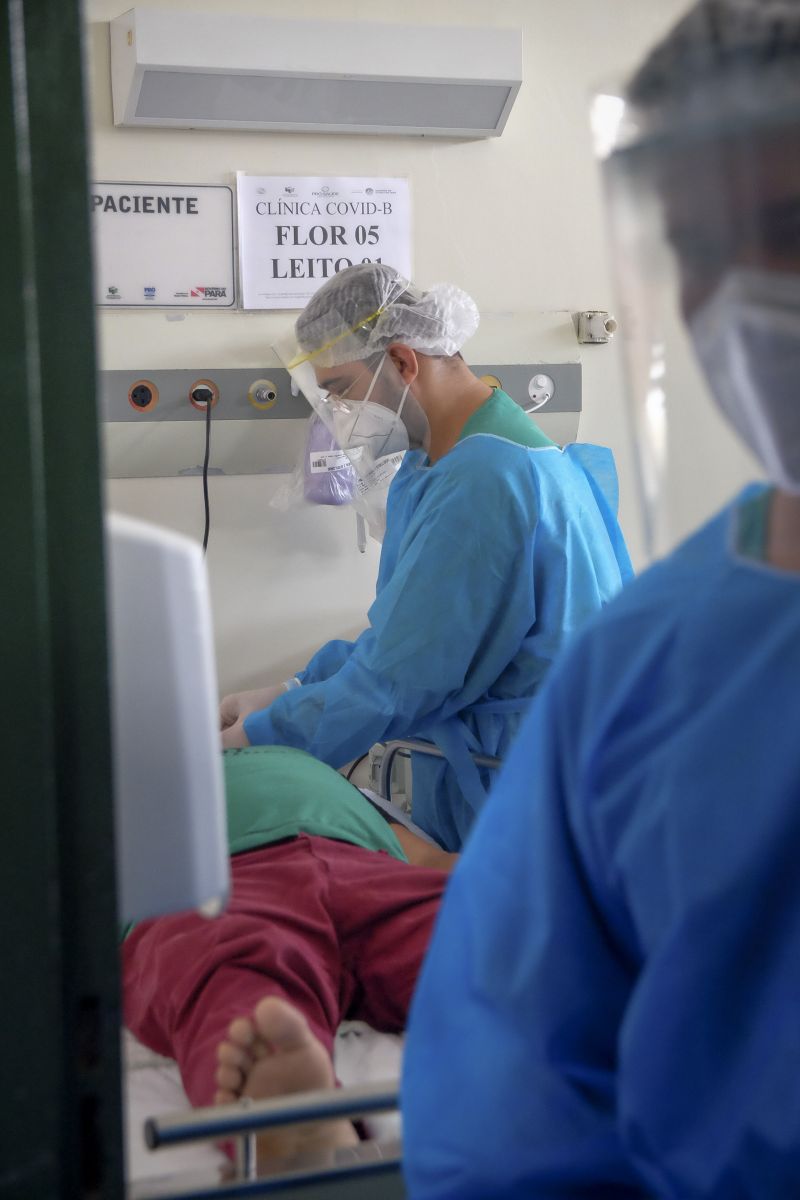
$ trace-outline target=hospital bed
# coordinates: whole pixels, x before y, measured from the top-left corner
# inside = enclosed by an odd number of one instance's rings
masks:
[[[404,1197],[400,1166],[401,1120],[396,1110],[403,1041],[400,1035],[380,1033],[359,1020],[341,1023],[334,1044],[334,1069],[342,1088],[335,1093],[336,1102],[353,1105],[369,1138],[332,1165],[306,1161],[289,1164],[281,1176],[264,1181],[253,1174],[252,1134],[244,1130],[240,1137],[235,1179],[222,1179],[231,1169],[231,1159],[213,1142],[254,1119],[277,1120],[294,1111],[298,1098],[288,1097],[243,1108],[193,1110],[183,1089],[177,1064],[147,1049],[126,1030],[123,1035],[128,1200],[187,1200],[191,1198],[258,1195],[349,1198],[381,1196],[381,1200]],[[391,769],[397,755],[419,750],[440,756],[437,748],[412,741],[395,741],[385,746],[381,761],[382,773],[376,789],[359,789],[392,820],[398,821],[425,840],[433,840],[412,822],[407,809],[391,803]],[[295,1119],[309,1118],[304,1100]],[[322,1096],[310,1099],[318,1113]]]
[[[216,741],[218,724],[210,608],[201,549],[171,533],[113,516],[108,521],[117,840],[120,915],[127,923],[162,912],[223,905],[229,882],[224,819],[224,790]],[[193,1111],[182,1089],[177,1065],[152,1054],[126,1033],[124,1042],[129,1200],[273,1194],[354,1198],[379,1195],[385,1200],[402,1197],[398,1116],[386,1112],[397,1105],[402,1038],[378,1033],[359,1022],[347,1022],[338,1030],[333,1065],[343,1087],[328,1093]],[[371,1139],[341,1154],[336,1163],[295,1162],[282,1177],[253,1178],[253,1121],[307,1120],[331,1109],[361,1119]],[[386,814],[425,837],[404,808],[391,805],[391,769],[397,758],[416,752],[442,757],[435,745],[408,739],[384,745],[376,792],[366,793]],[[234,1178],[230,1179],[231,1160],[212,1143],[240,1129],[242,1151]],[[155,612],[145,601],[153,593],[170,599]],[[476,765],[495,767],[498,760],[481,757]],[[203,837],[187,837],[192,827],[202,831]]]
[[[126,1145],[128,1200],[179,1200],[266,1195],[326,1200],[373,1198],[400,1200],[405,1196],[401,1173],[401,1122],[396,1110],[403,1040],[399,1035],[379,1033],[360,1021],[341,1024],[334,1043],[334,1068],[342,1088],[335,1093],[313,1093],[250,1105],[193,1110],[184,1092],[176,1064],[146,1049],[126,1030],[124,1034]],[[339,1155],[337,1162],[294,1161],[278,1175],[258,1178],[254,1171],[253,1128],[264,1128],[258,1122],[280,1123],[290,1116],[299,1121],[322,1114],[358,1116],[370,1139]],[[427,841],[433,841],[410,818],[411,801],[401,796],[399,806],[392,801],[392,772],[398,758],[408,758],[412,752],[443,757],[435,745],[411,739],[399,739],[380,745],[374,789],[360,789],[381,811]],[[236,1168],[214,1141],[237,1131]],[[501,760],[487,756],[473,756],[477,766],[498,769]]]
[[[223,908],[230,884],[222,764],[218,749],[218,712],[212,624],[205,567],[200,546],[163,529],[111,513],[107,525],[118,911],[122,925],[164,913],[197,909],[211,915]],[[244,1153],[237,1179],[229,1180],[230,1159],[198,1137],[219,1138],[222,1109],[192,1110],[182,1088],[176,1064],[154,1056],[127,1034],[124,1045],[129,1197],[138,1198],[276,1194],[330,1197],[374,1194],[375,1176],[381,1174],[380,1195],[403,1196],[399,1167],[399,1117],[365,1117],[373,1141],[349,1153],[349,1162],[293,1164],[289,1181],[252,1179],[252,1157]],[[402,1041],[350,1022],[338,1031],[334,1066],[341,1083],[361,1087],[352,1101],[358,1114],[395,1105]],[[299,1102],[294,1096],[268,1105],[234,1105],[226,1117],[228,1133],[233,1120],[244,1121],[249,1136],[254,1114],[265,1121],[281,1121]],[[179,1143],[174,1149],[147,1150],[143,1140],[143,1128],[149,1128],[151,1144]],[[327,1094],[326,1102],[348,1103],[347,1087]],[[319,1116],[320,1096],[316,1096],[314,1114]]]

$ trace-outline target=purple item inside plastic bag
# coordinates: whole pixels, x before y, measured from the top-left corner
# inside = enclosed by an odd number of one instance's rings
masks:
[[[320,418],[315,415],[309,421],[304,457],[304,495],[306,500],[313,503],[331,505],[347,504],[352,498],[355,488],[356,476],[353,466],[335,441],[331,432]]]

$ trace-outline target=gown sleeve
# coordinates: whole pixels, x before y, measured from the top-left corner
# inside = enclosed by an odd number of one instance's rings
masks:
[[[344,666],[353,650],[355,642],[342,639],[333,639],[322,646],[312,657],[304,669],[297,673],[296,677],[302,686],[321,682],[328,679]]]

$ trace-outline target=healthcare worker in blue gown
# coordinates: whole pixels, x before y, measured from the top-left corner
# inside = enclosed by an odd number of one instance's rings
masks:
[[[472,753],[505,757],[523,712],[566,638],[615,595],[632,570],[616,517],[616,477],[610,450],[586,445],[556,446],[508,395],[475,376],[459,352],[478,324],[477,306],[460,288],[444,284],[422,293],[388,266],[375,262],[346,268],[319,289],[296,323],[294,340],[283,361],[352,463],[358,475],[358,505],[383,543],[375,598],[366,631],[354,642],[334,641],[322,647],[291,684],[227,697],[222,703],[223,744],[283,744],[300,748],[338,768],[387,738],[423,738],[441,749],[445,759],[415,758],[413,770],[413,819],[446,850],[458,850],[483,799],[491,777],[474,765]]]
[[[636,580],[570,644],[532,704],[509,760],[474,828],[448,890],[412,1008],[403,1082],[404,1151],[411,1200],[531,1198],[693,1200],[788,1200],[800,1194],[800,5],[782,0],[702,0],[635,74],[616,113],[620,138],[605,166],[623,278],[642,297],[640,335],[650,339],[664,370],[644,373],[639,435],[658,434],[646,380],[663,388],[661,417],[670,415],[671,316],[679,307],[714,399],[765,470],[767,483],[750,485],[704,527]],[[682,294],[658,316],[659,243]],[[661,500],[651,512],[656,530],[669,513],[668,481],[680,472],[668,453]]]

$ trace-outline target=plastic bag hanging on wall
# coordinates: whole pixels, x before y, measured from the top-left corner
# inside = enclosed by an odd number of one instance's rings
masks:
[[[313,414],[308,420],[305,440],[301,457],[288,482],[276,493],[271,502],[271,506],[283,511],[308,503],[326,505],[343,505],[351,502],[355,494],[356,473],[347,456],[338,445],[329,429],[317,415]]]

